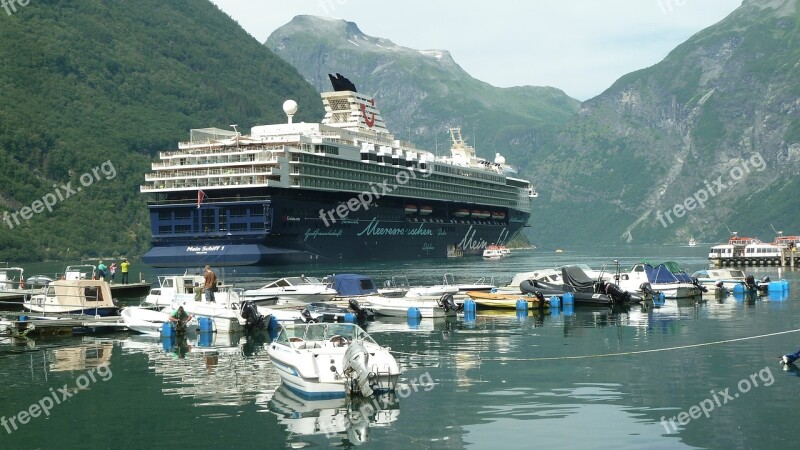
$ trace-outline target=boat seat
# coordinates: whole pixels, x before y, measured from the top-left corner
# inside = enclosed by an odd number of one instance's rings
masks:
[[[291,337],[287,340],[290,342],[291,346],[297,349],[306,349],[306,345],[305,340],[299,337]]]

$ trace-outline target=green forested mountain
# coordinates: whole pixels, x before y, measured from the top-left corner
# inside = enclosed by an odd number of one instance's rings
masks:
[[[537,179],[546,181],[540,211],[562,223],[570,223],[571,237],[580,241],[619,242],[685,242],[690,235],[705,242],[727,239],[726,227],[767,240],[773,239],[771,224],[792,234],[800,232],[800,211],[797,207],[800,184],[796,181],[800,165],[800,14],[797,0],[745,0],[743,5],[719,23],[700,32],[675,49],[659,64],[624,76],[600,96],[584,103],[579,114],[559,137],[559,143],[534,171]],[[557,230],[546,230],[545,240],[564,241]],[[594,217],[606,224],[602,227],[583,218]]]
[[[325,85],[327,72],[351,74],[358,87],[378,97],[390,127],[401,137],[432,146],[430,136],[450,124],[462,124],[467,132],[477,123],[479,153],[489,157],[494,150],[511,155],[510,161],[522,166],[539,191],[529,238],[536,243],[557,246],[581,243],[610,244],[623,242],[684,243],[691,236],[706,242],[727,238],[726,227],[767,240],[772,238],[771,224],[792,234],[800,233],[800,212],[795,199],[800,195],[800,62],[800,12],[797,0],[745,0],[742,6],[723,21],[700,32],[675,49],[659,64],[624,76],[601,95],[576,107],[560,91],[544,88],[497,89],[465,75],[446,52],[403,49],[386,40],[363,35],[354,24],[301,16],[274,32],[266,44],[294,66],[319,89]]]
[[[284,120],[281,103],[291,97],[303,106],[297,119],[318,121],[323,113],[317,93],[292,68],[254,39],[210,2],[197,0],[135,0],[73,1],[34,0],[12,15],[0,14],[0,214],[19,212],[25,207],[42,210],[35,200],[62,193],[52,212],[44,211],[27,219],[0,221],[0,260],[21,261],[97,255],[138,255],[149,246],[150,232],[144,197],[137,191],[156,152],[175,148],[179,140],[187,140],[189,129],[212,126],[227,128],[233,123],[246,132],[251,125]],[[98,171],[91,185],[82,186],[79,177],[106,162],[106,172]],[[61,186],[69,184],[74,193],[68,197]]]
[[[297,68],[302,75],[320,91],[331,90],[327,74],[338,72],[353,81],[358,90],[374,96],[390,130],[399,138],[410,141],[423,148],[444,152],[450,149],[449,126],[462,126],[465,139],[475,144],[478,154],[491,160],[498,151],[516,165],[526,164],[530,155],[548,146],[556,132],[577,110],[579,102],[556,88],[527,86],[510,88],[498,88],[473,78],[460,67],[445,50],[418,50],[399,46],[387,39],[365,35],[353,22],[313,16],[297,16],[292,21],[273,32],[265,44],[277,54]]]

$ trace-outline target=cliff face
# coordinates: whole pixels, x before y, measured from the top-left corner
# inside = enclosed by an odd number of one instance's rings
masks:
[[[800,190],[794,176],[800,167],[800,42],[798,32],[800,17],[796,0],[749,0],[723,21],[693,36],[655,66],[626,75],[598,97],[584,103],[578,115],[559,136],[556,151],[546,159],[554,170],[537,173],[553,193],[544,208],[557,216],[561,204],[571,204],[610,221],[607,230],[596,230],[590,225],[575,224],[575,234],[587,239],[598,234],[608,241],[683,241],[691,235],[708,241],[726,236],[725,225],[769,238],[770,224],[787,228],[796,223],[800,213],[791,201]]]
[[[351,78],[360,89],[376,97],[392,131],[400,137],[434,149],[437,135],[440,151],[447,148],[445,130],[450,125],[462,125],[469,139],[474,126],[479,154],[492,157],[497,150],[522,167],[540,190],[530,233],[532,242],[559,245],[579,243],[685,242],[691,234],[702,242],[727,238],[726,227],[770,239],[770,224],[792,233],[800,216],[796,200],[800,194],[800,86],[800,13],[797,0],[749,0],[724,20],[696,34],[669,54],[660,64],[623,76],[601,95],[580,105],[556,89],[527,87],[500,89],[471,78],[442,50],[420,51],[397,46],[389,40],[365,36],[353,23],[301,16],[274,32],[266,44],[320,90],[327,89],[327,73],[339,72]]]
[[[449,149],[448,127],[462,126],[466,139],[476,143],[479,155],[493,158],[495,152],[500,152],[516,165],[525,165],[530,154],[543,150],[559,128],[577,111],[579,102],[554,88],[541,87],[497,88],[473,78],[460,67],[446,50],[418,50],[396,45],[391,40],[364,35],[353,22],[310,16],[297,16],[289,23],[272,33],[265,44],[282,58],[291,64],[313,85],[320,91],[330,90],[327,74],[338,72],[349,78],[359,90],[375,97],[390,130],[399,138],[413,142],[420,147],[445,151]]]

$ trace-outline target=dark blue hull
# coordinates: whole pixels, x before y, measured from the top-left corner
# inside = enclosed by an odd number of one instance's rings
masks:
[[[341,215],[329,213],[332,209],[347,203],[349,196],[320,193],[319,198],[310,199],[306,196],[271,195],[260,200],[206,203],[199,208],[189,203],[165,202],[150,205],[154,247],[142,258],[144,263],[157,267],[268,265],[296,264],[312,262],[394,260],[421,258],[443,258],[455,256],[480,256],[488,245],[506,243],[515,237],[527,223],[530,213],[507,208],[471,206],[471,210],[486,212],[482,218],[455,217],[465,207],[441,202],[414,202],[426,207],[425,214],[407,212],[408,200],[385,201],[366,210],[347,211]]]

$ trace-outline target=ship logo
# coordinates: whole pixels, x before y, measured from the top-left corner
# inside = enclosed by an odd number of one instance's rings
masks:
[[[375,120],[375,113],[371,111],[371,114],[369,118],[366,112],[366,104],[361,103],[360,108],[365,122],[368,127],[371,128],[374,126]],[[371,99],[371,105],[374,109],[375,104],[375,100]]]

